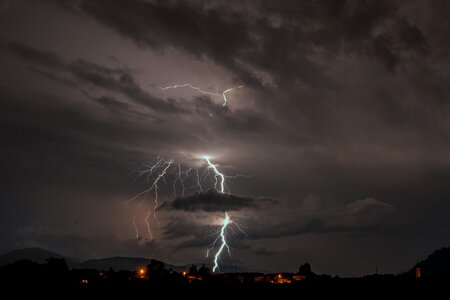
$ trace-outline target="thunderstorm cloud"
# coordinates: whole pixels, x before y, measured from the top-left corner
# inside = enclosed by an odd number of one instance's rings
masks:
[[[255,199],[248,197],[243,197],[235,195],[223,193],[219,193],[216,189],[211,189],[205,192],[199,192],[183,197],[178,197],[166,205],[174,210],[194,211],[217,212],[234,211],[238,211],[242,209],[256,208],[262,204],[262,202],[273,202],[276,200],[262,199]]]
[[[422,255],[449,244],[450,216],[450,120],[450,74],[449,1],[414,0],[399,2],[380,0],[268,1],[146,1],[138,0],[8,1],[0,1],[0,182],[0,252],[28,246],[46,248],[74,258],[96,258],[113,255],[152,256],[176,265],[204,261],[204,251],[219,228],[226,210],[247,234],[236,234],[231,241],[235,263],[253,269],[296,271],[300,263],[310,262],[316,272],[343,275],[365,274],[377,267],[393,274],[410,268]],[[173,167],[160,182],[159,194],[161,207],[157,210],[161,224],[155,240],[135,239],[134,217],[138,228],[145,231],[144,217],[154,205],[151,192],[144,202],[128,200],[149,187],[149,181],[142,177],[137,180],[133,176],[142,164],[153,164],[158,156],[174,160]],[[200,158],[207,154],[226,177],[227,194],[217,194],[209,183],[199,193],[193,181],[186,180],[186,197],[181,197],[180,186],[173,187],[178,162],[184,169],[207,168]],[[218,94],[231,87],[246,86],[227,94],[227,107],[221,96],[207,95],[188,88],[164,90],[160,87],[187,83]]]

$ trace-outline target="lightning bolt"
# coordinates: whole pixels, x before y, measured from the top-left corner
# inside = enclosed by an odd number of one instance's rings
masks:
[[[138,198],[143,195],[146,196],[152,191],[154,191],[154,204],[153,209],[149,209],[146,216],[144,220],[147,226],[147,229],[150,239],[153,239],[153,234],[151,230],[151,225],[149,220],[150,220],[152,213],[155,221],[159,229],[160,222],[157,217],[156,210],[159,204],[158,199],[158,190],[159,188],[158,183],[161,178],[163,178],[167,171],[170,167],[173,161],[174,160],[166,161],[160,158],[154,165],[149,167],[149,169],[144,171],[140,172],[139,176],[146,174],[148,174],[148,181],[150,181],[150,177],[158,168],[163,167],[162,171],[159,173],[149,188],[138,194],[131,199],[127,201],[127,203],[132,201]],[[137,226],[135,220],[133,220],[133,224],[136,230],[136,235],[139,239],[139,231]]]
[[[218,235],[212,244],[210,248],[208,248],[206,253],[206,257],[209,257],[210,250],[213,250],[217,242],[220,240],[221,244],[214,256],[214,263],[213,272],[219,269],[219,261],[225,247],[231,258],[231,253],[230,248],[227,242],[226,234],[230,224],[234,224],[238,230],[245,234],[245,233],[241,228],[238,223],[231,220],[227,212],[225,212],[225,217],[220,231]],[[202,158],[208,163],[208,168],[212,169],[214,173],[214,186],[217,191],[217,187],[219,184],[219,178],[220,180],[220,188],[219,192],[224,194],[225,186],[225,178],[234,178],[240,176],[247,176],[242,174],[238,174],[234,176],[226,176],[218,170],[217,165],[212,163],[207,155]]]
[[[231,91],[239,89],[245,87],[242,85],[234,88],[231,88],[227,89],[222,93],[224,101],[223,106],[226,106],[227,102],[226,94],[227,92],[231,92]]]
[[[225,216],[222,227],[220,232],[221,244],[220,248],[219,248],[214,257],[214,263],[213,272],[215,272],[218,267],[218,262],[222,253],[224,248],[226,247],[230,256],[231,256],[230,248],[229,247],[226,240],[226,230],[229,224],[230,224],[230,220],[229,216],[227,212],[225,212]]]
[[[163,170],[157,177],[153,183],[151,188],[153,188],[155,192],[154,204],[153,211],[153,215],[159,229],[159,227],[160,223],[157,217],[156,213],[156,209],[157,209],[159,204],[158,201],[158,188],[159,190],[158,181],[162,178],[163,178],[167,171],[170,167],[173,161],[171,159],[167,164],[165,168]],[[149,212],[146,217],[145,221],[148,227],[148,230],[151,236],[151,234],[150,225],[148,221],[149,219],[151,209]]]
[[[224,101],[223,106],[227,106],[227,99],[226,94],[234,90],[236,90],[244,87],[244,85],[242,85],[235,87],[229,88],[225,90],[221,93],[217,93],[213,92],[205,91],[198,87],[191,85],[193,84],[187,83],[183,83],[185,84],[180,84],[169,86],[164,87],[160,87],[160,89],[164,91],[170,89],[174,89],[188,87],[199,92],[203,94],[215,96],[222,96],[222,97]]]
[[[199,175],[199,170],[197,169],[195,169],[196,177],[196,186],[200,189],[198,190],[203,191],[203,188],[201,184],[201,179]]]
[[[159,193],[161,180],[165,180],[165,175],[170,172],[174,175],[172,185],[174,198],[181,192],[181,197],[184,197],[186,188],[191,189],[191,188],[202,191],[204,190],[203,186],[208,180],[218,192],[223,194],[227,188],[226,180],[238,177],[250,177],[246,175],[240,174],[231,176],[223,174],[220,169],[218,164],[213,163],[208,155],[201,158],[204,163],[200,168],[188,168],[179,163],[173,169],[174,162],[172,159],[167,161],[158,157],[156,163],[152,164],[145,164],[144,169],[137,172],[137,178],[144,177],[146,182],[150,184],[148,188],[126,202],[127,203],[141,197],[142,198],[137,206],[135,216],[133,220],[133,225],[136,232],[136,238],[140,239],[141,237],[136,219],[140,207],[152,192],[154,205],[148,209],[144,219],[149,237],[152,241],[154,237],[152,231],[151,224],[152,218],[159,229],[160,224],[156,211],[159,206]],[[221,222],[221,228],[213,234],[215,238],[211,246],[207,249],[206,253],[207,257],[215,250],[214,257],[214,265],[213,272],[219,271],[219,264],[225,248],[231,258],[231,252],[227,240],[228,233],[235,233],[234,228],[245,234],[236,221],[231,219],[229,214],[225,211],[225,217]],[[177,190],[178,184],[181,187]],[[219,248],[215,247],[220,243]]]
[[[203,158],[207,163],[209,167],[210,168],[214,171],[215,175],[214,174],[215,182],[214,186],[217,190],[218,179],[220,176],[220,188],[219,192],[222,193],[224,193],[225,185],[225,176],[218,170],[216,165],[212,163],[211,163],[210,159],[208,156],[204,156]]]
[[[225,212],[225,217],[222,222],[222,225],[220,231],[216,233],[217,235],[216,239],[213,242],[211,246],[207,249],[206,254],[207,259],[210,253],[215,247],[216,243],[220,240],[220,246],[214,256],[214,263],[213,272],[217,272],[215,271],[220,269],[219,268],[220,257],[221,257],[225,248],[226,248],[229,256],[231,257],[231,253],[230,248],[227,241],[227,231],[230,230],[235,233],[231,225],[233,225],[242,233],[246,236],[247,235],[242,229],[236,221],[231,219],[228,213],[229,212]]]
[[[140,237],[139,228],[138,228],[135,218],[133,220],[133,225],[135,229],[136,233],[136,239],[138,239],[139,241]]]

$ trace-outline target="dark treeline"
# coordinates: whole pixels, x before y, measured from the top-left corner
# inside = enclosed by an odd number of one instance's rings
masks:
[[[393,295],[410,296],[424,295],[425,297],[444,289],[450,282],[450,277],[420,279],[413,271],[398,275],[371,275],[355,278],[342,278],[325,275],[318,275],[312,272],[309,264],[302,264],[297,273],[278,273],[274,274],[252,273],[233,273],[215,274],[205,266],[198,268],[194,265],[182,272],[176,272],[166,268],[165,264],[153,259],[149,265],[143,266],[134,271],[126,271],[83,269],[69,269],[64,259],[51,258],[44,264],[40,264],[27,260],[21,260],[0,267],[0,279],[2,292],[9,291],[20,293],[57,292],[70,293],[70,295],[116,295],[123,292],[127,295],[144,296],[150,293],[163,293],[167,295],[194,296],[198,298],[221,296],[243,295],[247,293],[254,296],[279,296],[284,293],[303,295],[344,295],[364,298],[381,297],[389,297]]]

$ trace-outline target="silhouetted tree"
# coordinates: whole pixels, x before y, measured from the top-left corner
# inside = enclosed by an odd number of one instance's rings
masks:
[[[191,265],[191,267],[189,269],[189,274],[196,275],[194,274],[198,274],[198,269],[196,265]]]
[[[43,265],[44,276],[47,283],[56,284],[60,286],[64,285],[64,284],[68,283],[69,273],[69,268],[64,258],[54,258],[52,257],[47,259],[47,263]]]
[[[55,273],[64,273],[68,271],[68,266],[65,259],[63,258],[48,258],[47,261],[46,266],[49,271]]]
[[[299,268],[298,275],[307,276],[313,275],[312,274],[311,267],[309,263],[306,263],[302,264]]]
[[[202,278],[206,279],[207,278],[211,275],[211,269],[209,269],[209,268],[204,265],[206,264],[202,264],[202,265],[199,270],[199,274]]]
[[[154,259],[153,258],[147,266],[149,274],[149,279],[152,280],[160,281],[166,277],[167,277],[169,272],[168,271],[164,263],[160,261]]]

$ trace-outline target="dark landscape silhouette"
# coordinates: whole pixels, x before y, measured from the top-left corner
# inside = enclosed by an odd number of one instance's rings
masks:
[[[323,274],[316,274],[309,263],[304,263],[299,266],[298,272],[294,273],[281,272],[277,273],[235,272],[213,273],[207,265],[175,266],[153,259],[118,257],[106,259],[94,260],[78,263],[69,260],[71,267],[62,255],[37,248],[26,248],[12,251],[0,256],[0,280],[4,289],[19,292],[65,292],[80,295],[109,295],[117,293],[126,293],[130,295],[144,295],[150,292],[160,292],[199,297],[218,294],[225,295],[237,292],[264,296],[295,292],[299,295],[343,295],[360,297],[387,296],[394,294],[407,295],[429,294],[443,290],[450,281],[450,247],[437,250],[427,258],[413,266],[409,271],[396,274],[372,274],[359,277],[344,278]],[[121,263],[123,268],[114,269],[107,264],[119,266]],[[133,264],[135,264],[135,270],[125,270]]]

